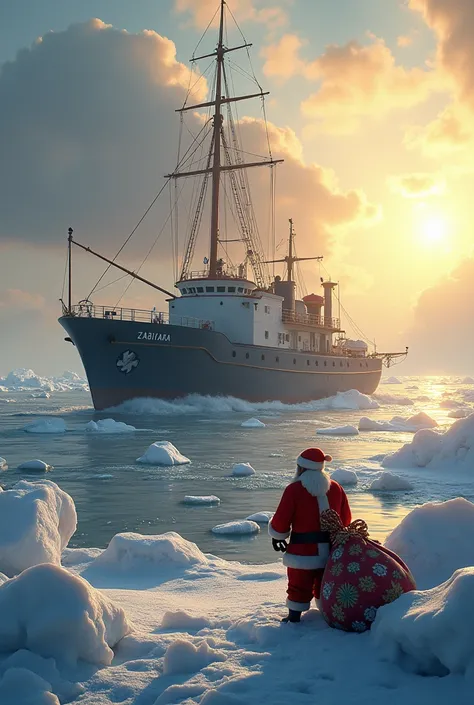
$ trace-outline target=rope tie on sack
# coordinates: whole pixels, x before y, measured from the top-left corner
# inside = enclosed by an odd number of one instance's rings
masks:
[[[322,512],[320,519],[321,523],[321,530],[329,532],[330,536],[331,544],[335,546],[345,543],[348,539],[353,537],[365,540],[369,537],[369,532],[367,524],[364,520],[358,519],[354,521],[346,527],[343,526],[340,516],[333,509],[329,509]]]

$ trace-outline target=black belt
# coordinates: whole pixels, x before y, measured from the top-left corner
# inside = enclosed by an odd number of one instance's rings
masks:
[[[309,544],[330,543],[330,536],[329,532],[323,531],[315,531],[313,532],[306,532],[302,533],[292,532],[290,539],[290,544]]]

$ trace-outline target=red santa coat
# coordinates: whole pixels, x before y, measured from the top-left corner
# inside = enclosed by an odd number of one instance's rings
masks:
[[[271,537],[280,540],[287,539],[291,533],[303,534],[321,531],[320,520],[320,513],[329,508],[335,510],[339,515],[344,526],[350,525],[351,519],[351,513],[347,497],[342,487],[328,476],[324,471],[312,470],[306,470],[285,489],[277,509],[269,525],[268,531]],[[328,542],[314,543],[292,543],[291,539],[283,559],[284,566],[305,570],[323,569],[328,559],[330,546]]]

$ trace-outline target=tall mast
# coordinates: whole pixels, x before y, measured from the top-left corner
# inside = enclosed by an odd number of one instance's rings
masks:
[[[289,222],[290,226],[289,235],[288,255],[282,259],[270,260],[265,263],[283,263],[287,264],[287,281],[293,281],[293,266],[295,262],[314,260],[319,261],[323,260],[323,256],[309,257],[298,257],[293,255],[295,233],[293,227],[293,221],[290,217]]]
[[[222,64],[224,59],[223,42],[223,33],[224,11],[225,0],[221,0],[219,34],[216,56],[217,64],[214,120],[213,123],[213,150],[212,183],[211,220],[209,276],[214,278],[217,273],[217,259],[218,243],[219,221],[219,206],[220,174],[221,130],[223,119],[221,112],[222,88]]]
[[[73,235],[73,229],[70,227],[68,230],[68,309],[70,313],[72,309],[72,249],[71,247]]]

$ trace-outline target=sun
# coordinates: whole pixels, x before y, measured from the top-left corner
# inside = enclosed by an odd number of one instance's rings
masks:
[[[437,245],[443,243],[446,239],[448,231],[448,227],[446,219],[442,216],[436,215],[432,215],[424,218],[420,224],[420,234],[423,244],[430,246]]]

